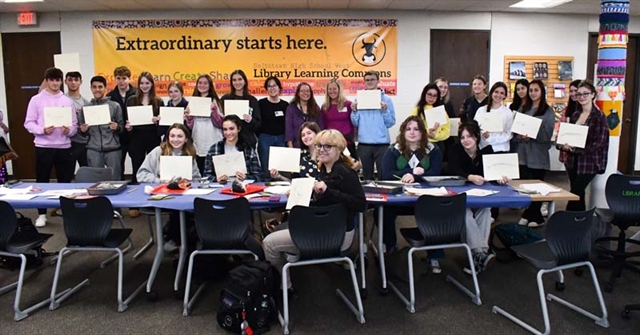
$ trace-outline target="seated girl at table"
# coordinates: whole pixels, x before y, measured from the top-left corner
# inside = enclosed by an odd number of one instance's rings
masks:
[[[459,130],[459,136],[460,142],[453,145],[449,152],[449,161],[452,174],[464,177],[470,182],[477,186],[482,185],[488,181],[484,177],[482,155],[493,153],[493,149],[490,144],[481,149],[479,145],[481,137],[481,131],[479,125],[475,120],[470,120],[460,125]],[[488,244],[491,227],[491,213],[490,208],[472,209],[467,207],[466,214],[466,242],[472,250],[475,269],[477,273],[484,271],[495,259],[494,255],[490,253]],[[505,177],[497,181],[500,184],[506,184],[509,179]],[[464,271],[470,274],[471,270],[465,267]]]
[[[184,178],[189,177],[193,180],[201,178],[195,159],[195,150],[191,135],[187,127],[182,124],[176,123],[169,127],[167,134],[167,140],[163,142],[146,156],[136,175],[137,180],[142,183],[154,183],[167,182],[160,179],[160,156],[189,156],[193,157],[192,164],[192,176],[180,176]],[[169,214],[170,218],[163,230],[166,241],[164,247],[166,252],[171,252],[175,251],[180,243],[179,211],[171,211]]]
[[[366,204],[364,193],[357,174],[351,167],[354,161],[342,154],[347,144],[342,134],[336,130],[324,130],[317,135],[314,144],[320,173],[313,189],[312,206],[327,206],[337,204],[344,204],[348,212],[346,220],[345,238],[340,250],[347,250],[352,244],[355,234],[355,218],[357,213],[364,211]],[[284,229],[273,232],[262,241],[266,259],[280,271],[286,262],[285,254],[297,254],[297,249],[290,236],[289,229]],[[283,289],[291,289],[291,283],[289,282]]]
[[[389,147],[383,156],[381,174],[382,180],[399,180],[405,183],[421,182],[423,176],[432,176],[441,174],[442,154],[437,146],[429,141],[428,132],[422,119],[418,116],[409,116],[400,126],[400,131],[396,139],[396,143]],[[390,254],[397,249],[396,227],[395,222],[398,215],[414,215],[414,207],[397,207],[385,206],[383,213],[383,241],[386,247],[386,252]],[[430,251],[429,257],[433,273],[440,273],[440,267],[438,259],[442,258],[442,250]]]
[[[258,182],[262,181],[262,172],[256,149],[249,143],[247,143],[244,136],[239,136],[242,130],[242,122],[238,116],[234,115],[228,115],[223,118],[222,126],[224,139],[211,146],[205,160],[204,176],[211,181],[216,181],[221,184],[225,184],[231,178],[235,178],[241,181],[249,179]],[[215,169],[212,158],[214,156],[234,153],[243,151],[246,167],[247,174],[237,170],[234,176],[221,175],[217,175]]]
[[[316,159],[316,153],[314,143],[316,136],[321,130],[317,123],[313,122],[306,122],[301,125],[298,133],[298,137],[301,151],[300,156],[300,171],[296,173],[288,174],[284,176],[276,169],[269,170],[271,178],[289,182],[292,178],[307,177],[316,178],[319,176],[319,172]]]

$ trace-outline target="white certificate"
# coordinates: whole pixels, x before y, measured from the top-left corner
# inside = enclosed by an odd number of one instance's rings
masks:
[[[243,152],[235,152],[237,153],[226,154],[222,155],[212,156],[212,160],[215,172],[217,177],[224,175],[231,177],[235,176],[237,172],[247,173],[246,164]]]
[[[460,122],[461,122],[460,118],[451,118],[449,119],[450,129],[450,136],[458,136]]]
[[[86,124],[90,126],[105,125],[109,124],[111,121],[109,106],[105,104],[106,105],[88,106],[84,106],[83,109],[84,120]]]
[[[59,69],[65,74],[69,72],[81,72],[80,68],[80,64],[79,53],[69,53],[65,54],[54,54],[54,66]]]
[[[560,123],[556,144],[567,144],[574,147],[581,148],[585,148],[588,132],[589,127],[587,126],[568,123],[562,122],[564,123]]]
[[[542,119],[524,114],[525,113],[516,112],[515,115],[511,130],[514,133],[527,136],[527,137],[535,139],[537,136],[539,129],[541,125]]]
[[[291,183],[290,193],[288,197],[286,206],[286,210],[289,210],[295,206],[300,206],[309,207],[310,200],[315,182],[315,178],[294,178]]]
[[[72,125],[72,107],[44,107],[44,115],[45,127],[53,126],[56,127],[60,127],[64,126],[71,127]]]
[[[160,118],[159,125],[164,126],[171,126],[175,123],[182,124],[184,119],[184,108],[180,107],[160,107]]]
[[[249,114],[249,100],[224,100],[224,115],[237,115],[241,120],[245,114]]]
[[[189,115],[191,116],[206,117],[210,117],[211,113],[211,106],[212,102],[211,98],[205,97],[190,97],[188,106],[189,108]]]
[[[485,113],[477,116],[477,120],[483,132],[503,132],[504,126],[503,119],[501,115],[497,112],[491,113]]]
[[[373,90],[357,90],[357,110],[366,109],[381,109],[381,94],[380,90],[377,89]]]
[[[191,180],[193,175],[192,165],[193,163],[193,157],[189,156],[160,156],[160,164],[159,168],[160,176],[160,180],[165,181],[169,181],[175,177],[179,177]]]
[[[147,105],[145,106],[128,106],[127,109],[129,121],[131,126],[146,125],[153,124],[153,110],[151,105]]]
[[[270,147],[269,155],[269,159],[268,166],[269,170],[274,169],[279,171],[292,172],[300,172],[300,154],[301,150],[299,148],[277,147]]]
[[[491,154],[482,156],[483,160],[484,178],[487,180],[492,181],[501,179],[505,176],[511,179],[520,179],[519,170],[518,153],[513,153],[511,154]]]
[[[443,125],[447,123],[447,114],[444,105],[443,105],[429,109],[424,110],[426,120],[428,129],[434,128],[434,124],[437,122],[439,125]]]

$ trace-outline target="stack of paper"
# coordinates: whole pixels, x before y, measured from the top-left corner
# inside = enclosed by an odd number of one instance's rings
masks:
[[[26,194],[32,191],[32,186],[28,186],[30,187],[22,188],[12,188],[0,187],[0,195],[7,194]]]
[[[527,190],[534,191],[545,196],[549,194],[550,193],[556,192],[560,192],[561,190],[560,188],[556,188],[549,185],[545,183],[534,183],[532,184],[521,184],[520,187]]]
[[[449,194],[445,187],[435,188],[420,188],[408,187],[404,189],[406,190],[406,192],[412,195],[419,195],[417,196],[423,195],[444,196],[448,195]]]
[[[276,185],[278,186],[273,186],[267,187],[264,191],[264,192],[274,194],[286,194],[291,188],[291,186],[290,186]]]
[[[463,192],[470,196],[480,196],[478,197],[486,196],[494,194],[499,193],[499,191],[490,190],[486,190],[477,188],[474,188]]]

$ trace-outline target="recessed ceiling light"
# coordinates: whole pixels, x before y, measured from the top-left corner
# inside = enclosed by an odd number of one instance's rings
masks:
[[[551,8],[570,2],[574,0],[523,0],[519,2],[510,6],[510,7],[515,8]]]

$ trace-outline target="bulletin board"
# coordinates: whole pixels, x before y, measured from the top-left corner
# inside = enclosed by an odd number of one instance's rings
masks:
[[[573,75],[573,62],[574,58],[569,56],[505,56],[504,61],[504,81],[508,86],[510,91],[506,100],[510,103],[515,95],[515,82],[521,77],[525,77],[529,82],[535,79],[539,79],[543,81],[546,86],[546,98],[547,102],[554,110],[556,114],[556,119],[559,120],[560,114],[564,108],[568,100],[570,83],[574,80]],[[564,85],[564,97],[556,97],[554,85]],[[543,64],[546,64],[546,71],[540,70]],[[567,64],[570,65],[571,74],[567,70]],[[563,65],[560,71],[559,64]]]

